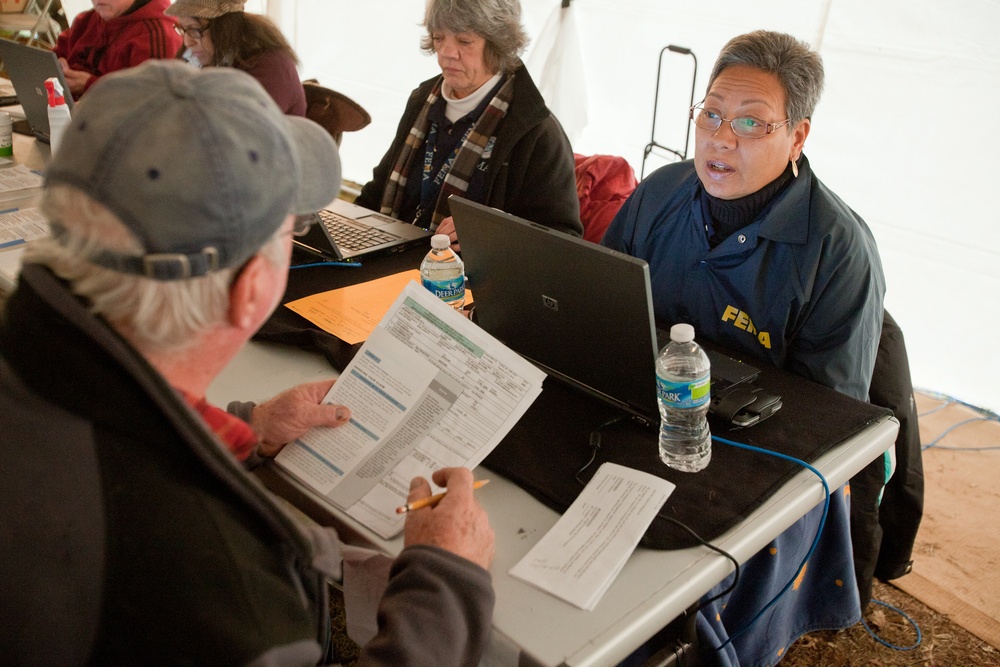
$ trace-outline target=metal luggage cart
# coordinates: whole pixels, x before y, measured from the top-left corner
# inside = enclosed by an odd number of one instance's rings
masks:
[[[668,147],[657,140],[657,126],[658,107],[660,99],[660,88],[663,75],[664,57],[669,53],[677,54],[683,56],[690,56],[693,63],[689,109],[693,104],[697,73],[697,59],[695,55],[689,48],[673,45],[667,45],[660,52],[654,101],[652,127],[650,141],[644,148],[643,161],[639,180],[644,179],[647,159],[656,151],[682,160],[686,159],[689,145],[691,118],[690,113],[686,111],[687,123],[684,138],[684,147],[683,151]]]

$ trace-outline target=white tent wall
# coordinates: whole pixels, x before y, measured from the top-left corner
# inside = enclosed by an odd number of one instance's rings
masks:
[[[991,186],[1000,145],[994,116],[1000,109],[1000,4],[993,0],[928,1],[788,0],[750,4],[733,0],[702,3],[661,0],[573,0],[571,6],[582,43],[579,54],[586,70],[587,126],[572,133],[576,152],[623,155],[640,174],[644,147],[650,140],[658,62],[661,49],[670,43],[692,49],[699,62],[694,100],[701,99],[717,52],[731,36],[761,27],[788,32],[820,48],[828,77],[805,150],[818,176],[866,219],[878,240],[888,285],[886,304],[905,332],[914,384],[1000,411],[1000,362],[992,340],[1000,325],[1000,218]],[[434,58],[418,51],[424,3],[419,0],[268,0],[265,8],[298,48],[302,74],[350,96],[370,112],[373,124],[361,132],[345,135],[342,151],[345,178],[364,183],[388,146],[409,92],[421,81],[438,72]],[[691,85],[691,57],[667,53],[658,104],[657,143],[683,150]],[[529,36],[537,36],[561,0],[521,0]],[[654,153],[646,164],[647,173],[665,161]]]

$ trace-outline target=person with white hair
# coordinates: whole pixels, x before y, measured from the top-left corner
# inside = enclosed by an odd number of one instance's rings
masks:
[[[435,55],[442,73],[424,82],[410,94],[394,140],[355,203],[450,237],[456,250],[460,249],[447,201],[450,195],[463,197],[575,236],[582,236],[572,148],[559,122],[546,105],[519,56],[529,41],[521,23],[521,8],[518,0],[428,0],[425,9],[423,51]]]
[[[285,288],[292,235],[340,190],[340,164],[335,143],[325,129],[303,118],[284,115],[257,81],[234,68],[196,70],[176,61],[153,61],[103,78],[79,108],[47,170],[42,205],[51,222],[51,235],[30,244],[18,285],[0,317],[0,523],[0,654],[5,665],[172,664],[311,665],[327,661],[329,641],[328,581],[340,576],[342,548],[333,530],[299,524],[247,471],[239,459],[266,458],[313,426],[338,426],[351,416],[348,407],[319,404],[331,381],[298,386],[261,405],[234,404],[245,420],[206,403],[206,388],[275,308]],[[489,635],[494,597],[490,575],[494,536],[485,513],[474,498],[469,469],[436,470],[432,478],[450,491],[440,504],[408,514],[402,551],[393,563],[388,585],[379,605],[379,631],[363,650],[362,664],[476,664]],[[411,482],[409,501],[431,496],[426,479]]]

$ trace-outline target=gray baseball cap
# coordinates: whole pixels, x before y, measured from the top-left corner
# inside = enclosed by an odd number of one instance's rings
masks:
[[[243,264],[271,238],[289,214],[308,214],[322,209],[337,196],[341,181],[340,161],[336,145],[326,129],[304,118],[284,115],[261,85],[249,74],[230,68],[195,69],[179,61],[150,60],[140,66],[104,76],[74,108],[74,116],[46,170],[46,184],[64,184],[76,187],[111,210],[137,237],[147,252],[139,257],[107,250],[88,259],[113,270],[164,280],[184,279]],[[62,221],[52,221],[55,234],[66,233]]]

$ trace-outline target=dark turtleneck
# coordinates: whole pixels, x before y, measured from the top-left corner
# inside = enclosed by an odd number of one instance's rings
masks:
[[[754,193],[732,200],[719,199],[705,192],[708,208],[712,221],[711,228],[713,232],[709,238],[710,246],[714,248],[735,232],[753,222],[764,209],[784,188],[792,178],[791,161],[785,170],[773,181]]]

